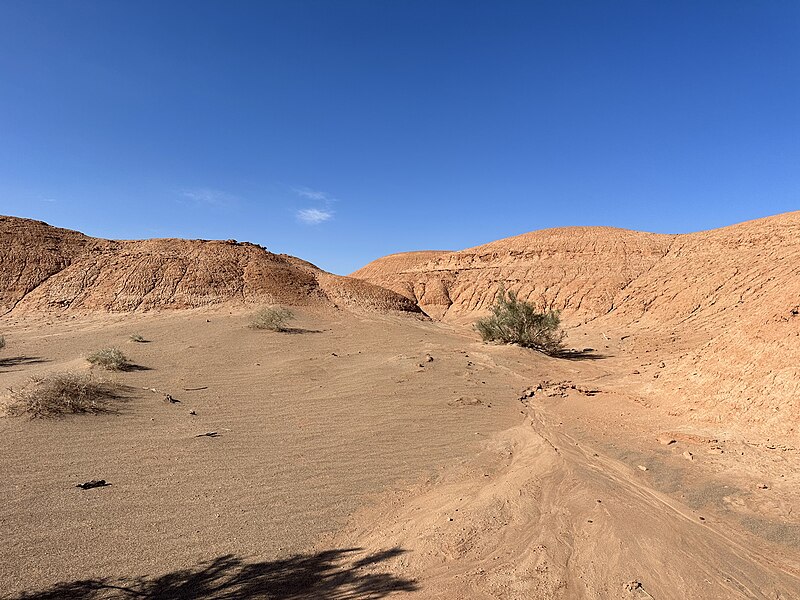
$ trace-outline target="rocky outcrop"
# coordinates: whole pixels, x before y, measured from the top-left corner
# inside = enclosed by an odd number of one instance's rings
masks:
[[[161,239],[137,241],[116,241],[97,239],[35,221],[10,217],[0,217],[0,313],[57,310],[118,312],[202,307],[227,302],[256,303],[278,303],[295,305],[345,306],[357,309],[419,311],[415,303],[400,295],[366,282],[329,274],[306,262],[284,255],[274,254],[257,245],[232,241]]]

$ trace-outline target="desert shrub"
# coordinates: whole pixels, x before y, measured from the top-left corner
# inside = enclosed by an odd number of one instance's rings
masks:
[[[92,365],[101,367],[110,370],[123,370],[129,366],[128,358],[117,348],[106,348],[94,352],[86,358]]]
[[[0,335],[0,349],[3,349],[5,346],[6,345],[4,336]]]
[[[254,329],[265,329],[275,331],[287,331],[286,325],[290,320],[294,318],[294,314],[290,310],[277,306],[270,306],[259,310],[254,316],[249,326]]]
[[[33,377],[25,388],[18,390],[11,390],[11,403],[10,410],[13,415],[28,414],[33,418],[44,418],[73,413],[99,413],[108,410],[107,401],[117,398],[113,385],[99,380],[86,373],[57,373],[42,377]]]
[[[515,293],[501,289],[491,310],[491,315],[476,322],[475,326],[484,341],[496,341],[504,343],[514,343],[552,355],[557,354],[563,350],[563,341],[565,334],[560,328],[560,317],[558,311],[538,312],[533,304],[518,300]]]
[[[131,334],[129,337],[130,341],[142,343],[147,341],[146,340],[142,335],[138,334]]]

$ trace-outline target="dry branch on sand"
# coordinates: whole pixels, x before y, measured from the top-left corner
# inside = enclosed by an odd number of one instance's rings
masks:
[[[76,413],[99,413],[108,411],[108,402],[118,398],[113,384],[95,378],[89,374],[65,372],[41,377],[33,377],[25,388],[18,390],[11,390],[11,404],[8,411],[13,415],[29,414],[32,418],[44,418]]]

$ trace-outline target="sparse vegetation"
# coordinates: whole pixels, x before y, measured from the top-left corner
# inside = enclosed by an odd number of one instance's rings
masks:
[[[128,359],[118,348],[105,348],[97,351],[89,355],[87,359],[92,365],[101,367],[108,370],[123,370],[130,366]]]
[[[515,293],[501,289],[498,293],[495,304],[491,308],[492,315],[476,322],[475,326],[484,341],[496,341],[504,343],[514,343],[537,350],[550,355],[559,354],[563,349],[563,341],[565,334],[560,328],[560,317],[558,311],[538,312],[533,304],[518,299]]]
[[[2,349],[4,348],[6,344],[4,336],[0,335],[0,349]]]
[[[15,415],[27,414],[34,418],[44,418],[75,413],[100,413],[108,410],[107,402],[118,397],[115,393],[114,386],[84,373],[57,373],[42,377],[33,377],[24,389],[11,391],[12,402],[9,411]]]
[[[294,314],[290,310],[277,306],[270,306],[262,309],[256,313],[249,326],[254,329],[265,329],[280,332],[287,331],[287,323],[294,318]]]
[[[129,337],[130,340],[134,342],[143,343],[147,341],[142,335],[138,334],[131,334]]]

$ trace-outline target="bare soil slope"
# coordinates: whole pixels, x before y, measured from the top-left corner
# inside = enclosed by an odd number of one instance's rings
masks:
[[[0,597],[18,600],[129,598],[407,598],[454,600],[602,599],[781,600],[800,597],[800,504],[798,255],[800,212],[710,232],[667,237],[593,227],[538,232],[461,253],[394,255],[360,272],[396,290],[322,272],[310,263],[247,244],[175,240],[114,243],[20,219],[1,219],[3,310],[0,320],[0,414],[32,376],[90,371],[119,385],[111,412],[40,420],[0,415],[0,526]],[[565,309],[569,347],[594,350],[555,359],[520,347],[484,344],[466,323],[483,313],[500,284],[544,305]],[[298,317],[288,333],[248,329],[251,300],[292,304]],[[114,373],[92,370],[86,358],[94,349],[121,347],[136,366]],[[415,306],[439,307],[444,323],[383,309]],[[84,490],[75,484],[103,478],[112,485]]]
[[[421,305],[425,305],[429,314],[438,314],[434,306],[440,301],[439,297],[444,286],[433,283],[430,289],[426,289],[418,274],[408,277],[396,276],[413,270],[419,266],[424,265],[438,257],[452,253],[447,251],[417,251],[393,254],[379,258],[351,274],[352,277],[369,281],[385,281],[385,287],[403,295]]]
[[[663,372],[648,387],[674,404],[674,409],[700,418],[750,430],[754,427],[773,434],[773,442],[800,446],[800,433],[797,424],[800,419],[800,211],[711,231],[677,237],[662,261],[619,293],[613,310],[597,319],[596,325],[610,330],[638,332],[647,337],[661,337]],[[695,339],[692,345],[677,351],[674,342],[678,337]]]
[[[659,326],[712,321],[725,325],[730,317],[729,310],[763,314],[772,319],[792,317],[800,302],[797,291],[800,256],[800,211],[704,232],[679,235],[650,234],[605,227],[572,227],[537,231],[456,252],[414,252],[377,259],[351,275],[406,294],[432,315],[455,322],[465,315],[470,318],[487,310],[501,285],[541,307],[561,310],[566,318],[587,320],[613,312],[616,322],[625,325],[643,320]]]
[[[603,227],[568,227],[534,232],[458,252],[438,253],[431,257],[424,253],[411,253],[380,259],[351,274],[404,294],[413,299],[431,316],[451,321],[473,318],[474,313],[488,310],[500,286],[516,291],[521,298],[533,301],[542,306],[568,311],[573,315],[592,317],[610,310],[618,292],[651,268],[667,253],[674,236],[643,233]]]
[[[284,255],[276,255],[257,245],[232,241],[161,239],[137,241],[113,241],[93,238],[35,221],[10,217],[0,217],[0,312],[29,313],[53,310],[126,312],[170,308],[192,308],[228,302],[259,303],[283,303],[295,305],[325,306],[344,305],[356,308],[411,311],[418,311],[414,303],[395,293],[365,282],[331,275],[303,261]]]
[[[771,430],[784,442],[797,443],[800,414],[800,211],[705,232],[681,235],[656,235],[609,228],[569,228],[538,231],[449,254],[439,254],[426,261],[378,261],[354,273],[376,284],[389,287],[415,300],[432,317],[465,324],[486,313],[501,285],[543,308],[560,309],[567,325],[591,322],[609,334],[628,339],[627,347],[641,363],[631,367],[640,371],[651,364],[643,340],[659,349],[663,370],[650,374],[650,382],[641,382],[648,392],[694,418],[725,423],[733,427],[760,427]],[[677,339],[692,339],[692,344],[677,349]]]

